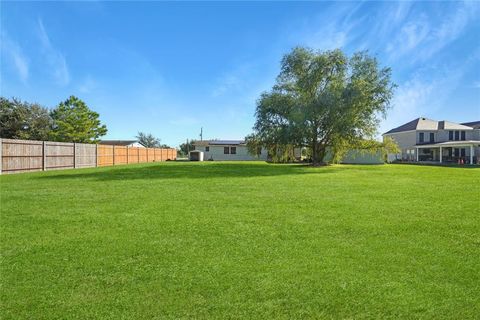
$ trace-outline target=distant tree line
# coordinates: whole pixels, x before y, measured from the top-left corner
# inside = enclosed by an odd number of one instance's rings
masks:
[[[99,119],[99,114],[89,109],[85,102],[74,96],[70,97],[51,110],[36,103],[25,102],[15,98],[9,99],[0,96],[0,137],[4,138],[34,140],[47,140],[63,142],[92,143],[98,142],[100,138],[107,133],[106,125],[102,124]]]
[[[51,110],[36,103],[31,103],[14,98],[8,99],[0,96],[0,137],[14,139],[37,140],[44,140],[64,142],[89,143],[97,143],[107,132],[106,125],[102,124],[99,118],[99,114],[93,111],[87,106],[85,102],[74,96],[70,96],[68,99],[60,103]],[[150,134],[139,132],[136,137],[141,144],[147,147],[170,148],[167,144],[161,144],[161,140]]]

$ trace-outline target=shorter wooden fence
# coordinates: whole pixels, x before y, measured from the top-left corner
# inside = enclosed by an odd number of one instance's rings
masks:
[[[167,149],[161,148],[144,148],[106,145],[75,143],[69,143],[45,141],[22,140],[8,139],[0,139],[0,174],[5,173],[14,173],[52,170],[81,168],[139,163],[164,161],[177,159],[177,150],[172,148]]]

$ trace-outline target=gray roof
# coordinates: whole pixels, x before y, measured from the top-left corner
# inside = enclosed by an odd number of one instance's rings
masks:
[[[99,144],[104,145],[111,145],[122,146],[126,146],[135,143],[140,143],[136,140],[101,140],[99,143]]]
[[[429,130],[471,130],[472,127],[448,121],[438,121],[426,118],[421,117],[413,120],[396,128],[392,129],[384,134],[388,134],[416,130],[424,130],[428,131]]]
[[[196,141],[195,140],[194,145],[240,145],[245,144],[245,141],[243,140],[205,140],[201,141]]]
[[[480,127],[480,121],[475,121],[471,122],[461,123],[463,125],[471,127],[475,129],[479,129]]]

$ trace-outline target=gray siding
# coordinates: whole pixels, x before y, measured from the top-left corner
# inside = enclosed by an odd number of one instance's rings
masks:
[[[385,134],[384,137],[389,137],[393,139],[397,144],[401,150],[401,153],[397,155],[388,155],[388,162],[395,160],[395,158],[406,159],[409,157],[416,156],[413,154],[408,154],[408,151],[414,149],[413,147],[417,144],[418,135],[416,131],[408,131],[406,132],[401,132],[389,134]]]
[[[449,141],[449,131],[465,131],[465,140],[476,140],[477,133],[478,130],[429,130],[431,131],[425,130],[418,130],[416,136],[416,142],[417,144],[421,144],[420,139],[420,133],[424,132],[424,143],[429,143],[430,141],[430,133],[434,133],[435,138],[434,143],[441,142],[445,142]]]
[[[465,140],[480,140],[480,130],[476,129],[472,130],[426,130],[408,131],[395,133],[385,134],[384,137],[391,137],[398,145],[401,150],[401,153],[397,155],[389,154],[387,158],[389,162],[390,162],[396,159],[411,160],[416,160],[416,152],[415,146],[418,144],[422,144],[420,141],[420,133],[424,132],[424,139],[423,143],[427,144],[430,143],[430,133],[434,133],[434,143],[445,142],[449,141],[449,131],[465,131]],[[475,150],[475,154],[478,158],[478,155],[480,148],[476,147]],[[470,149],[466,147],[466,156],[470,156]]]

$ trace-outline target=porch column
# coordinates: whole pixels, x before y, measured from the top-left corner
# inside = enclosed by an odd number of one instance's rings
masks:
[[[442,163],[442,148],[440,145],[439,153],[440,159],[440,163]]]
[[[419,149],[417,146],[416,151],[416,161],[419,162]]]
[[[470,145],[470,165],[474,164],[473,163],[473,156],[474,150],[473,145]]]

